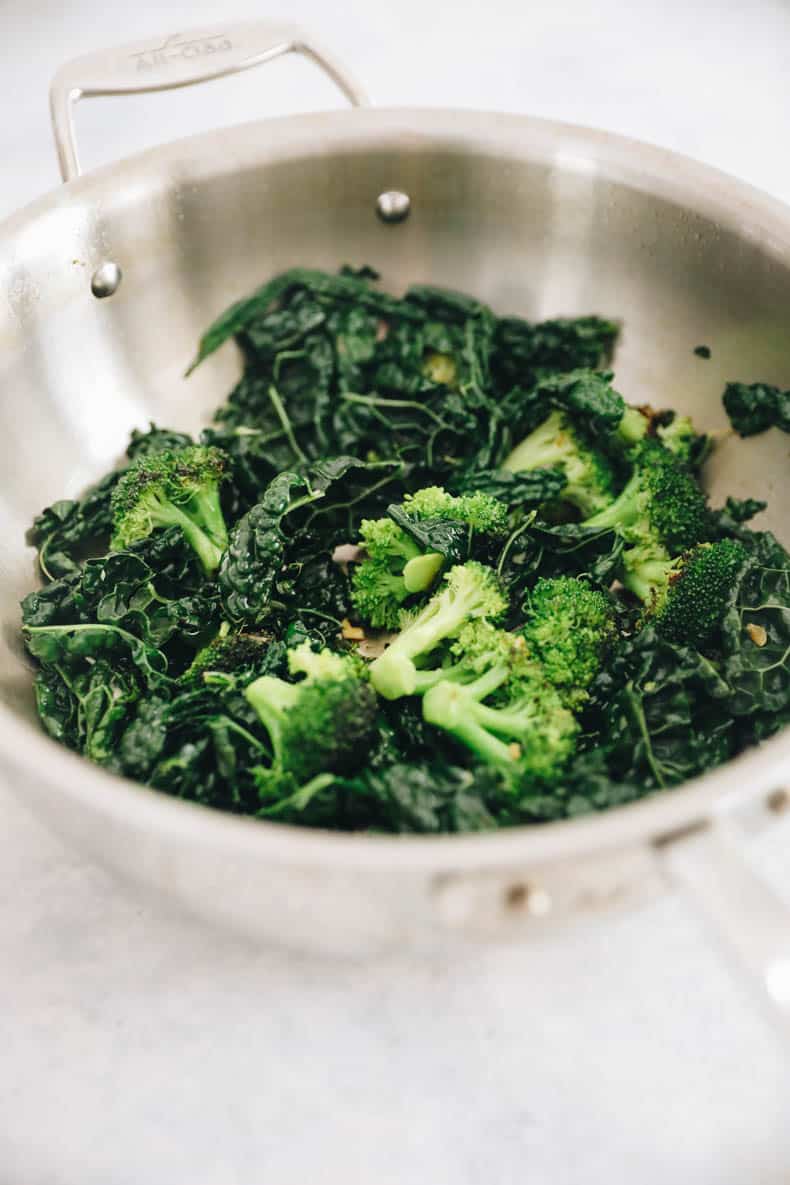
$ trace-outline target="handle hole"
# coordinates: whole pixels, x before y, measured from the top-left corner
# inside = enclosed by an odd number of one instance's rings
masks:
[[[74,112],[80,159],[86,171],[158,145],[171,142],[196,133],[276,116],[337,109],[345,104],[333,82],[313,62],[298,54],[289,54],[267,63],[265,67],[170,91],[86,99],[75,106]]]

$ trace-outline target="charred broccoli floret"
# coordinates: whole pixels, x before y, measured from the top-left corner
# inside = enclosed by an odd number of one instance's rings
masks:
[[[493,570],[473,561],[452,568],[445,576],[443,585],[420,611],[405,621],[403,630],[382,655],[371,664],[370,677],[375,690],[384,697],[392,700],[416,693],[418,680],[418,665],[444,642],[456,636],[467,622],[483,618],[495,620],[506,611],[507,603]]]
[[[397,629],[403,603],[414,594],[426,591],[434,584],[445,563],[445,556],[438,552],[424,552],[414,538],[391,517],[362,521],[360,542],[367,556],[355,567],[352,578],[352,603],[362,619],[375,627]],[[485,493],[466,494],[455,497],[438,486],[431,486],[405,496],[401,507],[402,517],[417,522],[432,520],[450,520],[468,525],[472,531],[493,532],[503,531],[507,523],[507,506]]]
[[[587,698],[587,690],[600,667],[602,658],[616,631],[613,604],[608,594],[595,589],[583,580],[565,576],[540,579],[529,595],[527,615],[522,631],[528,647],[540,662],[547,679],[557,690],[565,704],[575,709]]]
[[[238,680],[253,679],[260,669],[271,649],[272,639],[271,635],[232,632],[227,622],[223,623],[217,636],[199,650],[189,667],[180,677],[181,683],[194,684],[213,682],[219,677],[232,676]]]
[[[524,637],[497,629],[484,621],[465,626],[452,650],[456,661],[423,696],[423,716],[428,723],[448,733],[470,750],[478,759],[499,769],[513,788],[525,789],[534,782],[548,782],[557,776],[574,749],[579,726],[556,690],[548,681],[542,666],[531,657]]]
[[[375,729],[376,697],[366,678],[364,669],[354,657],[335,653],[327,649],[315,653],[306,641],[288,653],[289,673],[306,677],[295,683],[265,674],[246,687],[245,696],[267,730],[272,748],[272,765],[256,770],[256,779],[263,799],[287,796],[320,775],[350,773],[363,762]]]
[[[111,505],[113,521],[112,547],[121,551],[158,528],[178,526],[197,555],[206,573],[211,576],[217,569],[228,538],[220,501],[219,487],[226,473],[226,455],[216,447],[189,446],[140,455],[122,475],[113,492]]]
[[[673,643],[699,648],[708,640],[723,616],[738,574],[748,559],[748,553],[742,544],[733,539],[724,539],[716,542],[701,544],[675,559],[647,554],[632,561],[631,586],[645,605],[645,619],[653,622],[661,634]]]

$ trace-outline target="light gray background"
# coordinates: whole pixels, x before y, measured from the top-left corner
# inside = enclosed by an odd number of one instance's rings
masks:
[[[240,947],[137,897],[59,844],[4,789],[0,793],[0,1185],[511,1185],[746,1185],[790,1182],[790,1072],[787,1054],[691,915],[677,899],[519,949],[489,950],[466,960],[344,966]],[[457,105],[532,112],[607,127],[693,154],[790,200],[788,61],[790,54],[790,4],[757,0],[687,4],[689,0],[555,0],[551,3],[294,0],[276,10],[254,3],[48,3],[10,0],[0,4],[2,215],[58,183],[45,108],[47,81],[63,58],[116,42],[228,19],[266,15],[295,18],[342,55],[381,104]],[[84,105],[78,120],[86,165],[200,128],[334,102],[330,90],[305,64],[288,61],[239,79],[172,96]],[[753,845],[752,857],[789,896],[786,828]]]

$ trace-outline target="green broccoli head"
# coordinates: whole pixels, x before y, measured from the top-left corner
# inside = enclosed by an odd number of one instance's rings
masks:
[[[663,447],[672,453],[680,462],[696,469],[700,467],[709,450],[708,437],[698,434],[690,417],[673,414],[667,423],[660,424],[656,430],[656,435]]]
[[[423,552],[415,540],[390,517],[362,521],[360,542],[367,556],[355,567],[352,577],[352,602],[361,619],[378,628],[397,629],[404,602],[413,595],[432,588],[446,561],[440,552]],[[467,524],[473,531],[503,533],[507,526],[508,509],[505,504],[484,493],[475,493],[454,497],[437,485],[406,495],[401,508],[405,516],[416,521],[443,519]]]
[[[709,640],[724,614],[738,574],[748,559],[746,548],[736,540],[725,539],[712,543],[703,543],[675,559],[647,553],[629,561],[638,577],[631,584],[638,584],[645,607],[645,620],[653,622],[660,633],[674,644],[700,648]]]
[[[367,555],[353,569],[351,599],[360,619],[378,628],[397,629],[401,609],[408,597],[431,586],[443,564],[443,557],[437,553],[423,554],[415,541],[391,519],[363,520],[360,527],[360,543]]]
[[[613,604],[609,595],[590,586],[586,581],[566,576],[539,580],[529,596],[527,616],[522,631],[529,648],[541,662],[547,680],[556,688],[564,703],[574,709],[580,706],[588,696],[588,689],[600,667],[603,656],[616,632]]]
[[[607,457],[590,447],[574,428],[568,416],[560,410],[555,410],[515,448],[502,464],[504,469],[513,472],[523,472],[543,468],[562,467],[566,477],[566,484],[561,493],[561,498],[577,507],[585,517],[594,514],[610,504],[614,498],[616,489],[614,469]]]
[[[645,440],[635,446],[631,454],[634,466],[633,473],[624,490],[611,505],[586,520],[584,526],[591,529],[612,529],[622,535],[627,542],[640,545],[651,536],[671,553],[675,554],[702,541],[710,527],[705,496],[690,474],[670,453],[654,440]]]
[[[196,553],[207,575],[213,574],[227,545],[227,531],[220,503],[220,485],[227,472],[227,456],[218,448],[197,445],[140,455],[126,470],[114,488],[111,505],[113,522],[112,548],[118,551],[145,537],[157,528],[178,526]]]
[[[365,677],[364,669],[355,657],[336,654],[326,648],[314,654],[307,642],[289,653],[289,668],[293,674],[304,674],[305,678],[295,684],[272,676],[263,676],[246,687],[245,695],[269,734],[273,755],[272,765],[263,780],[270,784],[273,779],[289,780],[298,787],[323,773],[340,774],[350,772],[364,761],[375,731],[376,717],[376,697]]]
[[[501,533],[508,528],[508,508],[505,503],[483,492],[476,492],[454,496],[438,485],[420,489],[412,494],[405,494],[402,508],[408,516],[419,520],[434,519],[445,519],[466,523],[475,531]]]
[[[494,570],[473,561],[454,567],[446,574],[442,588],[434,594],[424,607],[411,617],[404,619],[402,631],[382,655],[371,664],[370,677],[376,691],[387,699],[395,699],[416,693],[418,679],[418,665],[443,643],[457,636],[467,622],[479,619],[496,620],[505,613],[507,604]]]
[[[423,715],[426,722],[450,734],[483,762],[497,768],[514,788],[537,782],[544,783],[556,778],[574,749],[579,726],[555,689],[547,680],[541,665],[532,658],[523,637],[497,629],[485,621],[465,626],[452,650],[456,662],[423,695]]]
[[[649,425],[649,417],[639,408],[626,404],[617,431],[617,436],[624,446],[629,447],[644,439],[647,433]]]
[[[224,622],[218,635],[198,652],[190,665],[180,678],[182,683],[197,684],[210,682],[229,676],[246,681],[252,679],[265,661],[272,643],[271,635],[256,635],[240,632],[232,632]]]

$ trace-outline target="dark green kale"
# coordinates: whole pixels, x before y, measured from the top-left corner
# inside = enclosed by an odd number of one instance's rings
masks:
[[[112,529],[111,497],[120,475],[119,471],[108,474],[79,500],[64,500],[56,502],[44,510],[37,517],[27,535],[27,542],[37,548],[39,565],[45,580],[56,580],[79,570],[81,560],[95,547],[106,546]]]
[[[753,560],[742,568],[732,587],[729,606],[721,625],[722,670],[731,690],[731,711],[736,716],[775,714],[785,715],[790,707],[790,668],[787,663],[790,652],[790,565],[767,567]]]
[[[147,431],[133,430],[126,452],[127,457],[132,460],[155,453],[184,448],[194,443],[191,437],[187,434],[166,428],[161,428],[151,422]]]
[[[777,387],[761,383],[747,384],[735,382],[728,384],[723,395],[723,403],[733,428],[740,436],[747,437],[758,434],[772,427],[776,427],[785,432],[790,432],[790,391],[782,391]]]
[[[517,387],[528,390],[547,377],[581,368],[596,369],[610,359],[619,331],[618,324],[596,317],[551,320],[536,324],[532,324],[520,318],[508,317],[499,320],[495,332],[492,371],[496,387],[502,395]]]
[[[590,688],[592,704],[582,719],[588,734],[586,747],[600,753],[612,782],[641,787],[645,791],[668,788],[726,761],[734,752],[730,688],[716,664],[696,650],[664,641],[651,626],[630,637],[623,637]]]

